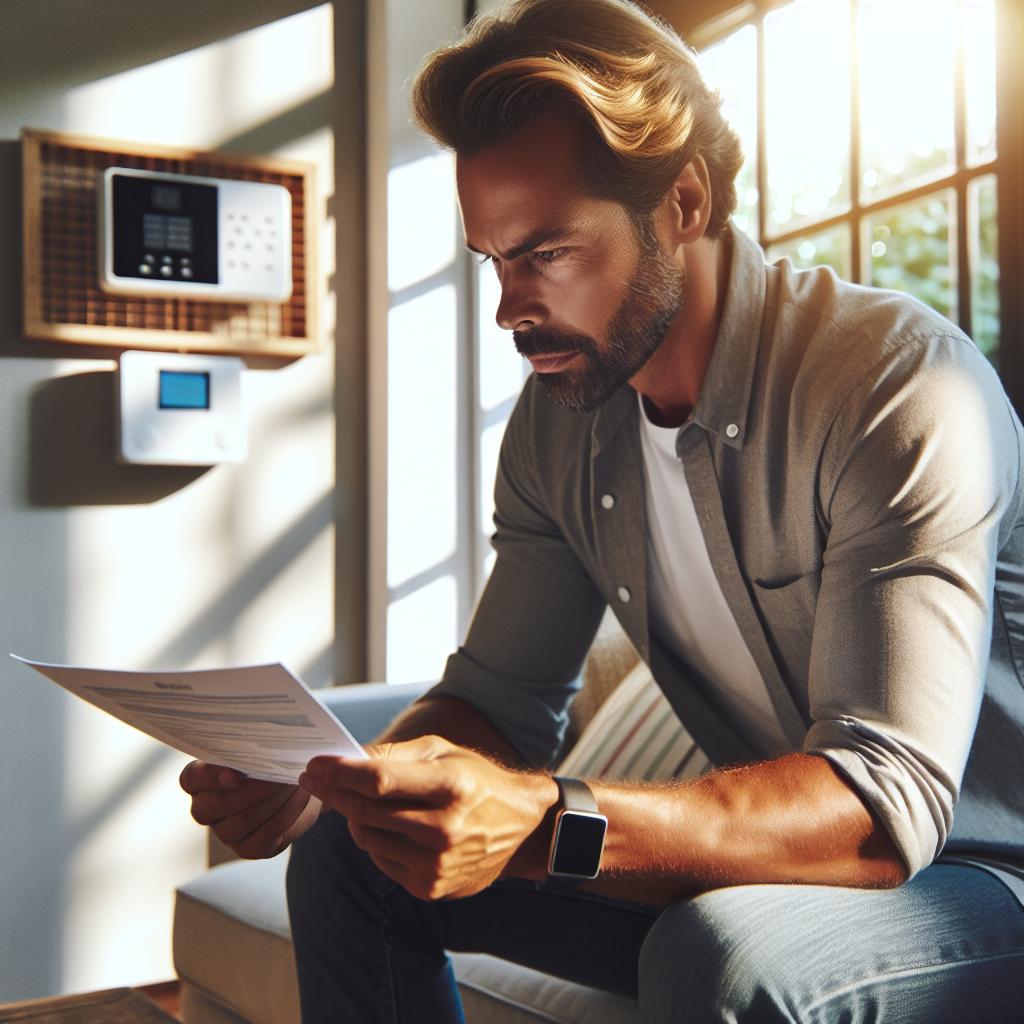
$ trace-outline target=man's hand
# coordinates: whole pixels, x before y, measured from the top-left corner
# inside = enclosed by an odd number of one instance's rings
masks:
[[[199,824],[210,826],[218,837],[241,857],[252,859],[273,857],[309,828],[317,819],[321,811],[321,803],[306,791],[295,786],[250,779],[233,769],[193,760],[182,771],[179,781],[184,791],[192,796],[191,814]]]
[[[298,784],[345,817],[354,840],[382,871],[419,899],[461,898],[479,892],[497,879],[529,836],[534,833],[558,798],[556,783],[544,775],[515,772],[478,753],[433,735],[368,748],[369,761],[323,756],[312,759]]]

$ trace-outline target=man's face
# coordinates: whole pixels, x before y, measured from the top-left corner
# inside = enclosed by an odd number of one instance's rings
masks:
[[[619,203],[586,195],[580,186],[581,129],[566,116],[548,113],[511,138],[457,162],[459,195],[468,246],[492,259],[502,288],[496,319],[499,325],[512,331],[516,348],[528,358],[551,398],[579,412],[596,407],[639,371],[661,343],[682,308],[684,275],[660,246],[650,223],[637,225]]]

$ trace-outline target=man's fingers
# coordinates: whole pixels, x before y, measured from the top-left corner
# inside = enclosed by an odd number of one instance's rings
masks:
[[[389,759],[354,760],[324,756],[312,758],[299,781],[300,785],[322,798],[326,791],[334,789],[350,790],[361,795],[377,799],[416,799],[431,803],[443,803],[451,797],[454,778],[440,760],[412,761],[393,761]]]
[[[193,795],[200,791],[215,790],[225,790],[229,791],[238,789],[245,779],[243,774],[227,767],[199,761],[190,761],[179,775],[179,784],[186,793]]]
[[[219,820],[214,826],[214,830],[220,839],[229,845],[236,845],[248,838],[276,818],[292,797],[298,792],[295,788],[283,786],[262,801],[249,806]],[[302,794],[303,798],[308,799],[308,794]],[[279,830],[282,834],[288,826]],[[277,824],[270,829],[272,833]]]
[[[287,792],[287,798],[271,815],[234,843],[236,850],[244,857],[260,857],[275,856],[286,844],[286,835],[306,809],[310,801],[308,794],[296,787]]]
[[[363,748],[369,754],[371,759],[397,761],[426,761],[442,756],[456,748],[450,741],[435,735],[425,735],[406,741],[369,745]]]
[[[193,794],[191,812],[194,819],[201,825],[214,825],[222,820],[254,807],[282,792],[286,793],[293,788],[283,784],[249,779],[245,779],[236,790],[222,791],[214,789],[199,790]]]
[[[379,800],[367,797],[355,792],[324,787],[324,796],[312,792],[326,805],[350,821],[361,825],[404,834],[415,840],[432,844],[436,830],[437,810],[420,802],[401,803],[394,800]]]

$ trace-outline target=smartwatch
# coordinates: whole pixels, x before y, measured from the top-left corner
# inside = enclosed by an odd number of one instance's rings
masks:
[[[555,776],[555,781],[559,788],[561,806],[556,817],[549,854],[547,889],[573,889],[598,875],[608,822],[606,817],[599,813],[596,801],[590,788],[580,780]]]

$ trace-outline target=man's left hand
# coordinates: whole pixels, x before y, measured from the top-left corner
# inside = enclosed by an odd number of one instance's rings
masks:
[[[419,899],[461,898],[479,892],[496,880],[558,799],[557,786],[548,776],[513,771],[474,751],[433,735],[367,748],[368,761],[324,756],[311,759],[298,785],[346,818],[353,838],[382,871]]]

